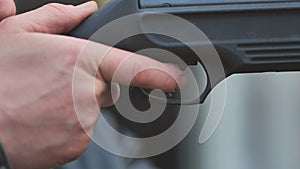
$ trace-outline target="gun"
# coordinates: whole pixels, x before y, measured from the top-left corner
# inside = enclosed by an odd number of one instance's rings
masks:
[[[213,65],[206,65],[183,43],[178,42],[174,39],[163,36],[147,34],[137,36],[118,43],[115,47],[134,52],[142,49],[151,48],[161,48],[176,53],[187,65],[194,65],[198,62],[202,64],[207,74],[208,83],[204,91],[200,97],[185,104],[192,104],[203,103],[205,99],[210,92],[219,82],[233,74],[242,73],[293,71],[300,71],[300,22],[298,22],[300,17],[300,0],[112,0],[87,19],[78,27],[69,34],[71,36],[88,39],[99,29],[112,21],[127,15],[137,14],[145,16],[153,16],[159,13],[170,14],[184,19],[192,23],[197,27],[207,36],[219,55],[224,72],[224,78],[213,73],[209,73],[209,66],[217,67]],[[177,95],[173,95],[168,98],[169,104],[180,104],[176,99]],[[109,45],[106,39],[97,38],[92,40]],[[204,44],[200,41],[195,46]]]

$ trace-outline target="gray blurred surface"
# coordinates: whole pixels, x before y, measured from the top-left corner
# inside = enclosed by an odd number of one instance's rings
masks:
[[[198,121],[189,135],[182,144],[181,155],[181,168],[190,169],[300,169],[300,72],[287,72],[285,73],[268,73],[235,75],[227,79],[227,98],[223,117],[217,129],[207,142],[200,144],[198,141],[200,132],[207,115],[206,113],[209,106],[207,103],[202,106],[198,117]]]
[[[234,75],[226,80],[227,97],[223,116],[216,130],[206,142],[199,144],[199,136],[207,117],[207,113],[210,106],[215,107],[220,105],[211,105],[212,94],[210,95],[205,103],[201,106],[196,124],[189,134],[177,148],[179,149],[178,160],[173,163],[179,163],[179,169],[300,169],[300,106],[299,102],[300,94],[300,72],[295,72],[275,73],[270,73]],[[126,159],[118,157],[106,152],[99,147],[93,144],[81,159],[70,164],[63,169],[76,168],[121,168],[151,169],[156,168],[149,161]],[[218,97],[218,90],[214,90],[214,97]],[[165,169],[170,169],[166,166]]]
[[[152,164],[146,160],[136,160],[125,158],[119,157],[108,152],[107,152],[94,143],[92,143],[89,147],[87,151],[79,159],[72,162],[64,166],[55,168],[56,169],[158,169]]]

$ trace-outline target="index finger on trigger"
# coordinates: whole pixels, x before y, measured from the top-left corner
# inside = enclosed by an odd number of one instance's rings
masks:
[[[142,55],[137,54],[123,50],[92,42],[88,42],[86,46],[83,49],[81,53],[83,61],[87,65],[87,69],[93,69],[94,73],[96,70],[105,81],[113,81],[122,84],[134,86],[139,87],[155,89],[160,89],[164,91],[171,91],[178,90],[179,86],[183,86],[186,82],[186,78],[183,72],[175,65],[166,63],[162,63],[158,61]]]

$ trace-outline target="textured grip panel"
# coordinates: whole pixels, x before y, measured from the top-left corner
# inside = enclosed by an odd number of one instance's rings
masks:
[[[278,61],[283,62],[300,61],[300,42],[296,41],[286,41],[284,42],[273,42],[261,43],[261,42],[242,44],[238,44],[238,50],[240,50],[244,51],[244,56],[251,59],[251,61],[256,62],[262,62],[269,61],[274,62]]]

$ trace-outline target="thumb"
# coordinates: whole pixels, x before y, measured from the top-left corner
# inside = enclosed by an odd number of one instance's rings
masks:
[[[54,34],[58,34],[67,33],[75,27],[87,17],[97,10],[97,4],[93,1],[91,1],[77,6],[58,4],[54,3],[48,4],[42,7],[32,11],[19,15],[15,16],[13,19],[13,24],[20,25],[17,27],[12,25],[13,32],[36,32]]]
[[[13,0],[0,0],[0,22],[3,19],[13,15],[15,15],[16,11],[16,8]]]

